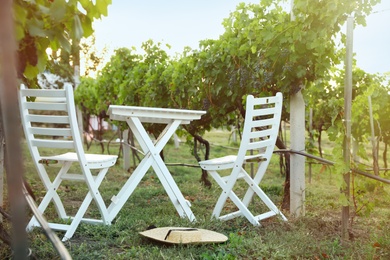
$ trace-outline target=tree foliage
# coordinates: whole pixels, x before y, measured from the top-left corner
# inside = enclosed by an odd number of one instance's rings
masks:
[[[111,4],[111,0],[98,0],[94,1],[82,0],[37,0],[33,1],[17,0],[14,3],[14,10],[16,37],[19,44],[18,52],[19,66],[18,71],[19,77],[33,84],[38,73],[43,71],[46,67],[48,58],[47,51],[49,49],[54,53],[58,52],[63,53],[71,53],[73,48],[72,43],[77,42],[83,37],[88,37],[93,33],[92,22],[94,20],[107,15],[107,6]]]

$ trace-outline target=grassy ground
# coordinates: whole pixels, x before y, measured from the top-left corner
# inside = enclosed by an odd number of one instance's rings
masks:
[[[341,207],[339,197],[339,177],[332,173],[331,168],[325,168],[320,165],[314,165],[311,180],[306,189],[306,216],[284,222],[276,217],[263,221],[261,227],[253,227],[246,219],[240,218],[224,222],[210,219],[214,204],[221,192],[215,183],[211,188],[204,188],[199,182],[201,173],[199,168],[176,166],[168,166],[183,194],[192,204],[191,208],[197,219],[194,223],[179,217],[175,209],[153,171],[149,171],[139,186],[124,206],[111,226],[90,225],[84,224],[80,225],[72,239],[64,243],[74,259],[390,259],[390,226],[387,222],[390,218],[390,187],[376,187],[369,192],[365,191],[363,203],[356,204],[356,215],[352,206],[352,225],[349,241],[341,241],[340,236]],[[186,245],[168,246],[150,241],[140,236],[137,232],[144,231],[150,224],[158,227],[179,226],[203,228],[216,231],[226,235],[230,238],[225,244]],[[282,199],[284,177],[279,172],[277,155],[275,155],[261,186],[278,206]],[[108,204],[112,195],[116,194],[131,173],[123,171],[120,159],[117,166],[111,168],[101,187],[101,191]],[[29,234],[30,246],[36,259],[59,259],[50,243],[38,228]],[[190,147],[184,144],[177,148],[171,143],[164,150],[166,163],[176,163],[197,164],[190,152]],[[213,142],[211,158],[226,154],[233,154],[237,151],[228,148],[229,135],[223,132],[213,132],[206,137]],[[59,192],[67,195],[71,210],[77,208],[77,201],[84,196],[84,191],[81,187],[68,184]],[[34,189],[36,195],[39,199],[44,195],[43,188],[31,164],[27,159],[26,164],[28,181]],[[0,260],[12,257],[9,248],[2,245],[0,251]],[[255,200],[252,208],[260,212],[264,207],[261,203]],[[97,210],[93,206],[88,214],[97,216]],[[48,217],[55,216],[54,209],[49,209]],[[99,146],[91,148],[94,152],[99,152]],[[226,208],[234,208],[229,203]],[[63,234],[57,233],[61,239]],[[116,148],[110,148],[113,153]],[[289,214],[284,212],[288,219]]]

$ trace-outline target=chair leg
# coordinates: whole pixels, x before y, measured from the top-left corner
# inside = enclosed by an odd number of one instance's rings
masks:
[[[209,171],[209,172],[223,190],[217,202],[213,212],[212,217],[214,217],[222,220],[226,220],[234,218],[238,216],[244,215],[253,225],[259,225],[259,224],[254,217],[247,208],[238,197],[233,191],[233,188],[237,178],[230,178],[226,181],[215,171]],[[225,204],[229,197],[233,202],[239,209],[239,211],[233,213],[227,214],[221,217],[220,215]],[[241,168],[241,172],[236,172],[231,174],[237,175],[243,171]]]
[[[67,218],[67,215],[63,204],[62,201],[57,192],[56,191],[53,195],[53,201],[59,217],[62,219]],[[68,172],[72,164],[72,162],[65,162],[61,168],[59,172],[58,177],[55,179],[59,178],[59,182],[57,188],[56,186],[56,190],[57,190],[62,181],[62,176]],[[57,180],[53,181],[56,182],[56,181]]]
[[[252,223],[255,227],[260,225],[260,220],[275,215],[279,215],[285,222],[287,219],[253,179],[249,175],[242,167],[240,173],[248,185],[249,187],[246,192],[242,200],[234,193],[233,189],[234,183],[230,183],[236,180],[231,178],[226,182],[216,171],[209,171],[210,174],[216,181],[223,190],[215,206],[212,216],[218,219],[223,220],[227,220],[232,219],[239,216],[245,216],[251,224]],[[254,194],[258,194],[257,195],[271,211],[257,216],[253,215],[248,208]],[[238,211],[221,216],[220,215],[225,204],[228,198],[230,198],[234,204],[238,207]]]
[[[259,197],[269,209],[277,215],[281,215],[279,216],[285,221],[287,221],[287,219],[278,208],[266,194],[252,178],[247,174],[244,178],[247,183],[249,187],[243,199],[243,203],[247,206],[255,193],[259,196]]]
[[[89,184],[88,185],[90,189],[82,203],[79,209],[74,217],[63,238],[62,241],[66,241],[71,238],[74,234],[77,228],[81,222],[87,210],[93,199],[94,199],[99,210],[104,224],[110,224],[108,217],[108,213],[107,209],[98,189],[106,174],[109,168],[105,168],[101,169],[99,173],[94,180],[93,185]]]
[[[38,205],[38,210],[43,214],[51,201],[53,200],[57,213],[59,218],[66,218],[67,216],[65,209],[61,200],[57,192],[58,188],[60,185],[62,181],[61,175],[69,170],[71,163],[65,163],[60,170],[59,174],[57,176],[52,183],[46,183],[47,191],[39,206]],[[29,222],[26,229],[30,230],[35,226],[40,226],[34,215]]]
[[[247,207],[236,194],[232,191],[231,190],[229,197],[234,203],[238,208],[239,210],[236,214],[232,213],[237,216],[245,216],[250,223],[255,226],[260,226],[260,223],[256,218],[249,210]]]
[[[62,240],[62,241],[66,241],[72,237],[80,223],[84,215],[88,208],[88,207],[92,201],[92,197],[89,192],[88,194],[82,203],[79,209],[74,217],[66,232]]]
[[[100,194],[98,188],[103,180],[109,168],[102,168],[98,174],[90,183],[86,182],[89,187],[89,191],[83,201],[79,209],[76,214],[72,219],[70,225],[58,225],[58,227],[61,227],[60,230],[65,230],[66,232],[62,240],[65,241],[71,238],[75,232],[77,228],[81,222],[87,210],[93,199],[94,199],[101,215],[101,219],[102,223],[106,224],[110,224],[111,222],[109,218],[108,211],[103,199]],[[63,219],[67,219],[70,218],[66,213],[61,199],[57,193],[57,190],[60,185],[62,181],[62,175],[66,174],[72,164],[67,162],[63,166],[60,171],[53,183],[47,185],[48,190],[38,208],[42,214],[46,209],[52,200],[57,210],[58,216]],[[34,216],[27,225],[27,230],[31,230],[35,226],[40,226],[38,222]]]
[[[216,171],[209,171],[210,174],[215,180],[222,189],[222,192],[214,208],[212,215],[212,217],[219,218],[221,212],[225,204],[228,197],[228,192],[225,192],[225,189],[226,183]]]
[[[89,187],[90,189],[93,193],[93,198],[95,201],[101,215],[102,220],[104,224],[108,225],[111,224],[111,220],[108,211],[107,207],[98,189],[99,189],[100,185],[102,182],[107,173],[109,168],[102,168],[96,177],[94,181],[95,186],[93,187]]]

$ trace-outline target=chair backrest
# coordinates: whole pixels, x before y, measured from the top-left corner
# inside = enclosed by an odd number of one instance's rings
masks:
[[[246,110],[244,126],[241,142],[237,158],[236,164],[242,164],[245,159],[248,161],[261,161],[259,172],[262,168],[264,172],[268,165],[273,152],[276,141],[278,135],[281,118],[282,106],[283,98],[282,93],[278,92],[275,96],[256,98],[249,94],[246,100]]]
[[[68,152],[76,152],[80,161],[86,162],[79,129],[77,123],[75,104],[74,103],[73,90],[71,85],[66,85],[64,89],[49,90],[47,89],[27,89],[22,84],[19,94],[19,98],[21,118],[26,138],[30,151],[35,163],[38,163],[42,156],[53,155]],[[45,148],[49,148],[51,153],[45,152]]]

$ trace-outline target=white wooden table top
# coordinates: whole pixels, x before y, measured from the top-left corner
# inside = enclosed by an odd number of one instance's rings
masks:
[[[141,122],[150,123],[168,123],[174,120],[181,120],[183,124],[189,124],[193,120],[199,120],[207,111],[179,109],[165,108],[144,107],[132,106],[114,105],[110,105],[108,111],[111,119],[114,120],[125,121],[129,117],[137,117]]]

